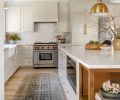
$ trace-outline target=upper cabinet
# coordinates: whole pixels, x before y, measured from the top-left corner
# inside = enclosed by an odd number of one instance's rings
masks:
[[[21,7],[19,6],[13,5],[15,6],[8,6],[8,9],[6,11],[6,32],[18,32],[22,29],[21,28],[20,25],[21,27],[20,22],[21,18],[20,15]]]
[[[110,16],[111,15],[115,17],[119,16],[120,14],[119,10],[120,12],[120,4],[115,4],[109,3],[111,4],[108,4]]]
[[[91,15],[90,13],[90,9],[93,5],[93,3],[73,3],[75,4],[71,4],[71,33],[72,31],[71,37],[72,43],[75,44],[83,45],[90,41],[91,40],[97,40],[98,38],[98,17],[96,16]],[[85,29],[85,24],[88,27],[86,28]],[[87,31],[87,33],[84,33],[84,31]]]
[[[58,8],[56,7],[58,7],[56,2],[34,2],[33,5],[33,21],[36,22],[57,22],[58,20]]]
[[[33,31],[33,24],[32,17],[33,19],[32,14],[32,5],[9,5],[8,8],[8,10],[6,10],[6,32],[21,32],[28,31],[29,32]]]
[[[63,4],[59,4],[58,7],[58,12],[59,10],[58,16],[59,14],[58,21],[58,30],[56,31],[61,32],[69,32],[69,26],[70,22],[69,24],[70,20],[70,16],[69,9],[69,4],[65,3],[61,3]]]
[[[24,5],[22,6],[21,7],[21,31],[33,31],[33,19],[32,6],[30,5]]]

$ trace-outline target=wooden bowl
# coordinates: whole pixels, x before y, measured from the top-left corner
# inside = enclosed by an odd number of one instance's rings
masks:
[[[85,47],[85,49],[92,50],[100,50],[101,48],[100,49],[101,45],[99,44],[86,44]]]

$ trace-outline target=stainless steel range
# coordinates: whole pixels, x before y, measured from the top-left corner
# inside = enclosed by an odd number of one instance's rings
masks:
[[[33,62],[34,68],[43,67],[57,67],[58,65],[58,47],[57,43],[53,42],[45,43],[40,42],[36,42],[35,44],[34,42],[33,49]]]

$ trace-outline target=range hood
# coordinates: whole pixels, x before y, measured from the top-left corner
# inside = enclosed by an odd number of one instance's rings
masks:
[[[57,22],[58,20],[58,9],[57,2],[33,2],[33,22]]]

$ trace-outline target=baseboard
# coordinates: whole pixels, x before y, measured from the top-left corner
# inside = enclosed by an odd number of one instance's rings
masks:
[[[18,68],[35,68],[32,66],[21,66]]]

